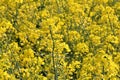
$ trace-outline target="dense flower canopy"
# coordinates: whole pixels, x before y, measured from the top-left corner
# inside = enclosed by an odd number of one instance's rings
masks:
[[[0,80],[119,80],[120,78],[120,0],[0,0]]]

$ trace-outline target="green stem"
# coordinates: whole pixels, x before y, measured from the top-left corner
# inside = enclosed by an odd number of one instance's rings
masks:
[[[51,26],[49,26],[50,33],[52,41],[53,46],[52,47],[52,53],[51,51],[52,55],[53,65],[55,76],[54,75],[54,80],[58,80],[57,69],[57,67],[55,63],[55,57],[54,53],[55,43],[53,37]]]

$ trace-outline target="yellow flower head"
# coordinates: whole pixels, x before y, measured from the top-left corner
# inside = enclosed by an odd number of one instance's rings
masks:
[[[76,46],[76,51],[84,53],[89,52],[89,47],[84,43],[78,43]]]
[[[108,37],[107,35],[106,42],[117,44],[119,43],[119,39],[115,36],[113,35],[109,35]]]
[[[99,45],[101,43],[100,38],[99,36],[96,36],[92,34],[90,35],[90,39],[94,45]]]
[[[27,57],[34,57],[34,51],[31,49],[27,49],[25,50],[24,51],[24,56]]]
[[[68,32],[69,35],[68,34],[69,39],[70,42],[72,42],[80,40],[80,36],[81,37],[79,33],[76,31],[69,31],[69,34]]]

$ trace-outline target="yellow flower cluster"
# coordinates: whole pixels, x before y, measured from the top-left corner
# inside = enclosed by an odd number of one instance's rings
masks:
[[[0,80],[120,80],[120,0],[0,0]]]

